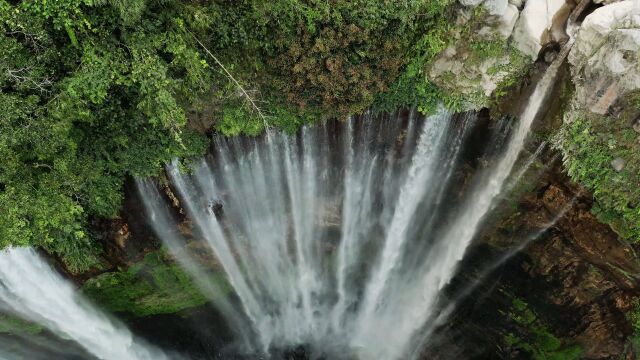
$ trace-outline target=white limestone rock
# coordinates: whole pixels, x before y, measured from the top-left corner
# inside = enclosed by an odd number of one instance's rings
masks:
[[[525,3],[524,9],[522,10],[513,35],[517,48],[524,53],[535,59],[543,45],[551,40],[551,33],[554,23],[561,15],[563,10],[567,11],[567,5],[564,0],[530,0]]]
[[[514,27],[518,19],[519,15],[518,8],[514,5],[508,4],[507,8],[504,13],[500,20],[500,24],[498,28],[498,31],[503,38],[506,39],[510,37],[513,32]]]
[[[624,159],[620,158],[616,158],[611,162],[611,166],[613,167],[615,171],[620,172],[623,170],[626,164],[626,162]]]
[[[640,1],[632,0],[623,0],[597,9],[586,17],[577,35],[575,44],[569,56],[569,61],[572,66],[572,73],[576,89],[576,101],[579,108],[587,108],[594,113],[605,115],[609,109],[618,99],[635,90],[640,89]]]
[[[511,58],[508,52],[498,57],[494,57],[483,59],[473,59],[470,53],[466,51],[460,51],[454,47],[451,47],[442,52],[439,57],[435,60],[430,69],[428,75],[429,79],[437,84],[443,89],[467,96],[470,101],[469,105],[474,106],[482,106],[487,104],[477,103],[473,102],[482,99],[488,99],[503,80],[510,75],[509,65]]]
[[[511,4],[509,0],[460,0],[461,4],[469,7],[482,6],[488,11],[487,25],[490,30],[489,32],[500,34],[501,38],[508,39],[511,35],[520,13],[516,5]]]
[[[476,6],[483,2],[485,0],[460,0],[460,3],[465,6]]]
[[[486,106],[487,101],[501,83],[525,66],[521,61],[521,57],[515,53],[509,41],[520,13],[517,6],[508,0],[460,0],[460,4],[468,7],[459,9],[456,25],[462,27],[471,19],[468,15],[473,12],[470,7],[481,6],[486,9],[481,18],[474,20],[472,35],[452,34],[457,40],[453,45],[446,49],[435,59],[427,73],[428,79],[447,91],[464,96],[469,109],[481,106]],[[493,42],[504,42],[504,52],[499,51],[489,54],[478,53],[472,45],[482,41]]]
[[[485,0],[484,4],[483,5],[488,11],[491,15],[500,16],[500,17],[504,15],[507,10],[508,6],[509,5],[508,0]]]
[[[517,7],[517,9],[522,9],[524,5],[525,1],[526,0],[509,0],[509,3]]]

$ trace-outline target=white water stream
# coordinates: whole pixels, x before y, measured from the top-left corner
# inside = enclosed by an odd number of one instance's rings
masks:
[[[25,319],[42,325],[62,338],[72,340],[98,359],[111,360],[159,360],[168,359],[162,352],[135,339],[126,327],[96,308],[80,295],[73,286],[53,270],[34,250],[26,248],[9,248],[0,252],[0,308],[13,313]]]

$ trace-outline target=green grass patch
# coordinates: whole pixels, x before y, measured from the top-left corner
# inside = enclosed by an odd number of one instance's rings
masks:
[[[113,312],[126,313],[137,317],[157,314],[174,313],[184,309],[199,306],[205,304],[207,300],[184,271],[176,264],[162,250],[145,255],[145,259],[126,270],[103,274],[86,282],[82,289],[85,294],[95,302]],[[219,296],[226,296],[231,290],[223,275],[218,273],[212,275],[211,281],[217,281],[225,291]]]

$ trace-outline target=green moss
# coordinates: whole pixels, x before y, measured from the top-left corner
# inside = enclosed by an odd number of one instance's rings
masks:
[[[23,334],[27,335],[40,333],[44,329],[39,325],[10,315],[4,314],[0,314],[0,334],[4,333],[7,334],[19,335]]]
[[[559,338],[552,333],[534,311],[530,309],[528,304],[521,299],[514,297],[512,300],[511,310],[508,314],[509,317],[521,331],[518,331],[526,335],[519,336],[511,332],[504,335],[504,341],[509,347],[519,349],[529,354],[533,360],[576,360],[581,357],[583,350],[579,345],[565,343]]]
[[[149,254],[140,262],[124,271],[103,274],[86,282],[81,290],[96,303],[114,312],[127,313],[134,316],[144,316],[156,314],[173,313],[188,308],[205,304],[207,300],[193,283],[189,277],[178,265],[173,263],[163,251],[157,251]],[[226,296],[230,288],[222,274],[214,274],[210,280],[221,284],[221,288],[227,290],[219,296]]]

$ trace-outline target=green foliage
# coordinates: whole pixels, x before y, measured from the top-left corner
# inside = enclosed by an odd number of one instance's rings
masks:
[[[236,136],[242,134],[252,136],[260,134],[264,129],[263,121],[255,114],[242,104],[236,103],[228,103],[223,108],[223,113],[221,118],[216,125],[217,130],[227,136]]]
[[[527,303],[522,300],[517,298],[513,298],[512,303],[511,310],[508,315],[513,322],[521,327],[527,335],[527,338],[522,338],[512,333],[505,334],[504,340],[507,345],[513,348],[517,348],[522,350],[529,354],[534,360],[575,360],[580,359],[583,351],[581,347],[577,345],[565,345],[561,339],[555,336],[545,327],[543,322],[529,307]]]
[[[597,116],[592,114],[577,114],[575,119],[564,124],[555,141],[565,155],[565,165],[570,176],[591,190],[596,201],[592,210],[600,220],[611,225],[614,230],[624,238],[636,242],[640,241],[640,172],[640,146],[637,140],[637,134],[634,132],[624,114],[618,119]],[[612,160],[622,158],[625,162],[623,170],[619,172],[612,167]]]
[[[428,85],[422,72],[427,61],[443,48],[446,31],[450,26],[446,14],[453,0],[381,2],[357,1],[285,0],[267,2],[251,0],[237,1],[233,10],[229,9],[212,30],[209,41],[218,55],[246,82],[258,86],[270,103],[265,110],[270,115],[277,113],[272,107],[299,115],[306,112],[321,114],[325,118],[356,113],[372,105],[381,111],[403,105],[417,105],[415,91],[418,86],[422,92],[420,99],[424,100],[435,91]],[[428,99],[431,104],[438,100]]]
[[[0,0],[0,105],[4,111],[0,115],[0,210],[0,245],[39,245],[61,256],[71,271],[82,271],[98,264],[99,249],[92,243],[85,225],[89,216],[117,216],[122,199],[121,186],[126,175],[155,175],[164,163],[174,157],[201,154],[206,147],[206,138],[186,129],[185,108],[199,95],[207,91],[211,74],[187,31],[188,21],[179,22],[180,16],[187,18],[192,9],[177,2],[134,1],[126,3],[140,14],[124,12],[121,5],[86,1],[24,1],[13,4]]]
[[[157,314],[172,313],[188,308],[203,305],[207,300],[180,267],[172,262],[163,251],[146,254],[144,260],[123,271],[105,273],[86,282],[82,290],[87,296],[101,306],[115,312],[126,313],[137,317]],[[221,284],[221,288],[231,292],[230,286],[221,274],[212,275],[212,280]],[[227,292],[219,295],[226,296]]]
[[[441,102],[448,108],[454,111],[461,109],[463,98],[458,94],[454,94],[443,91],[434,84],[427,80],[426,69],[434,58],[455,40],[451,35],[454,30],[452,16],[449,11],[449,7],[454,2],[446,0],[427,2],[425,11],[422,15],[416,33],[416,37],[412,42],[405,56],[406,62],[398,78],[389,86],[388,90],[377,95],[372,107],[379,111],[393,111],[399,107],[417,106],[422,113],[432,113]]]

